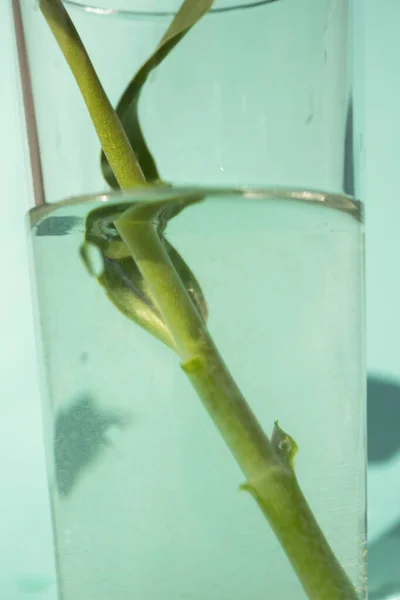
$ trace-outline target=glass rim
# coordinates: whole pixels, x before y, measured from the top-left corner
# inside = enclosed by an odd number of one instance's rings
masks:
[[[86,12],[100,16],[121,16],[160,17],[170,17],[176,14],[177,10],[157,10],[151,11],[101,7],[95,5],[96,0],[88,0],[88,4],[79,0],[62,0],[65,5],[80,9]],[[231,0],[231,5],[211,8],[207,14],[219,14],[238,10],[242,10],[259,7],[279,0],[250,0],[248,3],[243,0]]]
[[[98,193],[73,196],[57,202],[42,204],[30,209],[28,213],[31,227],[35,226],[46,216],[59,209],[85,204],[116,204],[157,201],[204,196],[222,199],[242,198],[244,200],[287,200],[319,205],[349,214],[359,221],[363,223],[363,207],[361,202],[350,195],[328,192],[317,190],[286,187],[258,187],[254,186],[228,187],[164,185],[157,184],[140,187],[129,190],[108,191]]]

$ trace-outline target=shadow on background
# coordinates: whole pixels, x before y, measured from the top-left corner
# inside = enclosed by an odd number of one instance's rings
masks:
[[[369,464],[377,466],[393,459],[400,450],[400,383],[377,376],[371,375],[367,381],[367,398],[368,458]],[[369,600],[400,600],[400,521],[390,530],[368,546],[369,594]]]
[[[389,460],[400,450],[400,384],[395,382],[374,376],[369,376],[367,383],[367,405],[368,451],[368,462],[373,464]]]
[[[368,549],[369,592],[368,596],[369,600],[400,600],[400,522],[394,528],[370,545]]]

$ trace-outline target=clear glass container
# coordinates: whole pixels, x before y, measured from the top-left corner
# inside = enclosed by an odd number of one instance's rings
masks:
[[[359,600],[366,598],[365,561],[365,408],[363,234],[361,205],[348,197],[305,191],[269,189],[220,190],[196,188],[150,189],[141,192],[76,198],[30,211],[40,337],[44,361],[45,427],[59,579],[59,597],[63,600],[121,600],[142,599],[241,600],[301,600],[308,598],[270,526],[249,493],[239,489],[245,478],[189,382],[174,351],[124,315],[106,295],[106,287],[97,280],[106,270],[112,246],[83,246],[93,210],[125,210],[134,202],[149,203],[169,199],[204,199],[189,206],[167,224],[167,240],[181,254],[201,286],[208,309],[207,326],[218,349],[264,431],[270,436],[276,421],[299,445],[294,467],[301,487],[325,536],[357,590]],[[110,232],[108,219],[98,223],[97,232]],[[344,593],[322,598],[354,598]],[[305,552],[312,542],[303,534]]]
[[[187,34],[149,78],[143,90],[139,107],[143,130],[164,180],[178,184],[235,186],[242,185],[273,185],[320,189],[338,193],[351,193],[353,143],[352,116],[353,59],[351,13],[351,0],[292,0],[256,1],[244,0],[215,0],[212,10]],[[21,0],[32,91],[30,117],[34,114],[38,138],[31,137],[35,155],[40,155],[43,189],[39,192],[48,203],[74,195],[98,192],[107,187],[99,169],[100,146],[76,84],[39,9],[37,0]],[[181,2],[176,0],[65,0],[65,5],[82,38],[112,104],[116,106],[129,81],[159,43]]]
[[[352,0],[215,0],[211,9],[180,41],[147,79],[140,98],[139,115],[144,135],[158,165],[162,180],[132,178],[132,161],[123,160],[122,188],[139,183],[139,188],[111,194],[100,170],[100,145],[67,58],[107,145],[117,163],[126,148],[74,30],[75,25],[113,107],[134,75],[155,50],[182,3],[175,0],[13,0],[36,200],[30,217],[40,342],[43,359],[45,426],[60,594],[61,600],[261,599],[358,600],[365,599],[365,399],[363,274],[363,224],[361,204],[343,192],[354,190],[352,103]]]

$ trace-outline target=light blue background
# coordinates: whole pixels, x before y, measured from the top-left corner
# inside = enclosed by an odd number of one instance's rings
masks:
[[[1,418],[0,432],[0,600],[55,600],[55,590],[50,517],[42,440],[39,396],[28,268],[28,254],[23,214],[28,206],[31,191],[28,184],[27,160],[9,0],[2,0],[0,7],[0,65],[1,85],[0,106],[2,201],[2,231],[1,242],[2,270],[0,305],[0,350],[2,359],[0,365]],[[367,271],[368,365],[370,371],[400,380],[398,341],[400,337],[400,320],[397,315],[400,304],[400,287],[397,283],[398,275],[400,204],[398,197],[398,187],[400,123],[400,86],[398,64],[400,52],[400,3],[396,0],[365,0],[365,77],[365,115],[363,171],[361,185],[363,199],[367,206]],[[390,539],[385,545],[384,536],[400,518],[400,454],[382,467],[369,469],[369,525],[371,542],[381,550],[373,553],[373,558],[381,557],[382,569],[378,563],[371,564],[371,583],[374,589],[398,578],[395,559],[391,564],[384,552],[400,556],[400,541]]]

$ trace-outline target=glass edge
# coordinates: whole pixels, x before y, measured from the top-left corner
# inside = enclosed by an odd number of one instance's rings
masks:
[[[30,227],[36,226],[44,217],[61,208],[83,204],[98,203],[128,203],[141,201],[162,200],[168,201],[172,199],[195,196],[225,198],[240,197],[246,200],[289,200],[317,204],[349,214],[362,224],[364,220],[363,207],[361,202],[349,195],[312,190],[303,190],[295,188],[279,187],[250,187],[226,188],[194,186],[161,186],[157,185],[121,191],[112,191],[72,197],[54,203],[40,205],[29,210],[28,215]]]
[[[104,16],[147,17],[170,17],[175,15],[177,11],[153,11],[131,10],[95,7],[95,5],[78,3],[74,0],[63,0],[63,2],[66,6],[70,6],[98,16]],[[252,2],[245,4],[239,1],[232,6],[217,8],[211,8],[209,12],[213,14],[219,14],[233,11],[242,10],[259,7],[278,1],[279,0],[255,0]]]

